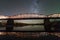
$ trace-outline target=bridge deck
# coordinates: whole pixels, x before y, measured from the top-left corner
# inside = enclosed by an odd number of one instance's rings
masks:
[[[0,19],[1,20],[6,20],[10,19],[17,20],[28,19],[60,19],[60,17],[45,17],[41,18],[10,18],[2,19],[4,18]]]

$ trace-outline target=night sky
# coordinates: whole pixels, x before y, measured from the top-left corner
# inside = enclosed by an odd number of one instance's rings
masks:
[[[60,0],[0,0],[0,15],[13,15],[23,13],[34,13],[47,14],[45,15],[55,13],[60,13]]]

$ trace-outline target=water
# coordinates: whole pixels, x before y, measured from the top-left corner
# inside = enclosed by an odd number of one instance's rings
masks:
[[[0,27],[0,30],[6,30],[6,27]]]
[[[45,30],[44,27],[44,25],[27,25],[29,26],[18,27],[14,27],[13,30],[24,31],[41,31]],[[6,30],[6,27],[0,27],[0,30]]]
[[[29,26],[18,27],[14,27],[14,30],[18,30],[25,31],[41,31],[45,30],[44,27],[44,25],[27,25]]]

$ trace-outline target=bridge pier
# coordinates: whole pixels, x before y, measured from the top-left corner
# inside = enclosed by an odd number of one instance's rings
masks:
[[[50,22],[48,18],[44,19],[44,27],[46,31],[50,31],[51,29]]]
[[[14,20],[12,19],[8,19],[6,29],[6,31],[12,31],[13,29],[14,24]]]

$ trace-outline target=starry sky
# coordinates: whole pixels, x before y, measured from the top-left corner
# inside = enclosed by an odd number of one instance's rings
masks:
[[[35,13],[47,15],[55,13],[60,13],[60,0],[0,0],[0,15],[8,15],[8,16],[22,13]]]

